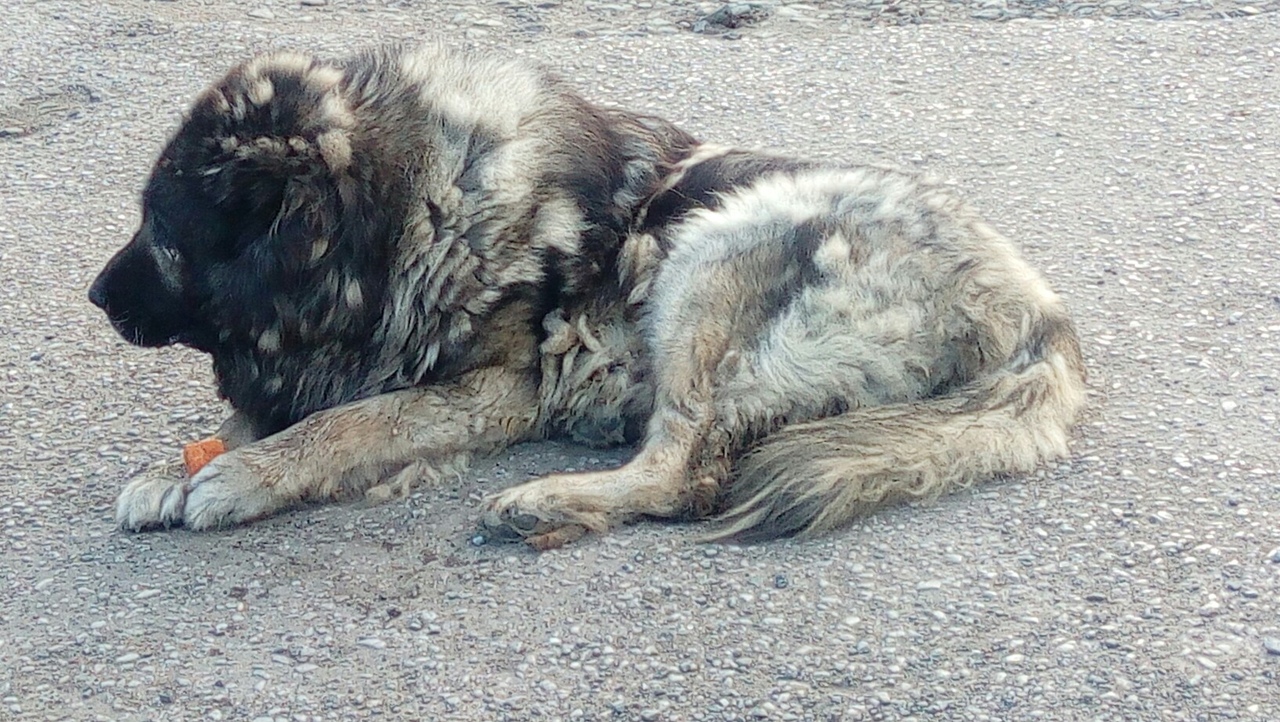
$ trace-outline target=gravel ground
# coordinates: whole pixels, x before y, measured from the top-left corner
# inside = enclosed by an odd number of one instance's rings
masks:
[[[0,14],[0,573],[0,718],[19,720],[641,719],[1280,720],[1280,393],[1280,86],[1277,0],[1207,2],[881,1],[767,4],[755,25],[691,28],[715,6],[676,2],[94,2],[9,0]],[[385,505],[311,508],[230,533],[121,535],[112,528],[112,503],[124,477],[142,466],[172,462],[182,442],[208,434],[223,415],[199,354],[128,349],[82,297],[93,274],[136,223],[136,195],[154,154],[192,93],[249,51],[284,46],[341,53],[356,44],[437,34],[536,57],[559,67],[592,97],[661,113],[714,140],[929,169],[960,187],[1045,270],[1077,312],[1098,402],[1079,435],[1074,459],[1028,479],[996,483],[924,507],[893,509],[822,541],[748,547],[695,545],[695,527],[648,524],[547,554],[467,544],[480,495],[544,470],[614,464],[624,457],[545,443],[482,464],[466,477]],[[993,22],[1026,14],[1062,17]]]

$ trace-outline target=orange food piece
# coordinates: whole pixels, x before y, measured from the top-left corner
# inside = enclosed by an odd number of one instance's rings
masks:
[[[212,460],[227,451],[226,445],[220,438],[211,437],[185,445],[183,449],[183,459],[188,475],[193,476]]]

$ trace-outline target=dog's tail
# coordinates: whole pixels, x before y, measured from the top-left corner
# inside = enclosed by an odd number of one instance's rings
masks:
[[[786,426],[761,441],[740,460],[726,493],[725,526],[713,534],[713,539],[752,542],[787,536],[809,537],[841,526],[857,517],[890,503],[935,497],[1001,473],[1026,473],[1045,461],[1066,455],[1070,429],[1085,404],[1085,371],[1075,331],[1066,314],[1042,319],[1003,365],[948,394],[911,403],[862,408],[833,417]]]

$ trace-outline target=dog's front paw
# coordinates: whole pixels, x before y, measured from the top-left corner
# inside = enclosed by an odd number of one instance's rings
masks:
[[[264,517],[278,510],[281,505],[271,492],[272,480],[265,479],[246,464],[239,453],[229,452],[214,459],[190,480],[187,491],[183,519],[186,526],[194,530],[202,530],[229,527]]]
[[[170,468],[168,474],[159,471],[139,476],[128,483],[117,498],[116,523],[122,529],[136,532],[161,527],[165,528],[182,523],[186,497],[186,480],[174,469]]]

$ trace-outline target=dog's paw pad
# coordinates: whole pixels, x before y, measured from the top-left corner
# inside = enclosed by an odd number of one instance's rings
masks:
[[[479,522],[479,528],[475,538],[484,542],[506,543],[523,541],[533,548],[542,551],[560,547],[579,539],[587,533],[586,527],[564,520],[554,519],[513,506],[492,508],[482,513]]]
[[[514,542],[523,541],[531,535],[535,534],[542,520],[536,515],[521,512],[517,509],[509,507],[508,508],[487,510],[481,516],[479,522],[479,534],[484,536],[486,540],[493,542]]]

